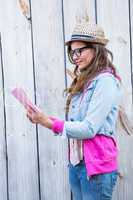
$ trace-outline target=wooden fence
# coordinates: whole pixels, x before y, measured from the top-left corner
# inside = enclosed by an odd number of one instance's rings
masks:
[[[33,101],[43,110],[48,114],[65,118],[64,113],[64,102],[63,91],[70,81],[66,74],[66,66],[71,68],[66,56],[64,44],[64,40],[70,35],[76,20],[81,17],[85,17],[89,15],[91,21],[102,25],[110,41],[109,47],[114,54],[114,62],[118,69],[123,79],[123,84],[125,88],[125,98],[124,102],[128,114],[131,114],[133,94],[133,50],[132,52],[133,43],[132,39],[133,35],[133,0],[127,0],[53,0],[0,0],[0,131],[0,200],[71,200],[71,195],[68,181],[67,158],[67,141],[52,135],[50,131],[40,126],[32,125],[26,118],[24,109],[11,95],[11,89],[16,86],[23,86]],[[119,179],[114,195],[114,200],[132,200],[133,196],[133,192],[132,188],[133,182],[133,160],[132,156],[133,148],[133,138],[120,133],[118,138],[120,145],[120,171],[123,177]]]

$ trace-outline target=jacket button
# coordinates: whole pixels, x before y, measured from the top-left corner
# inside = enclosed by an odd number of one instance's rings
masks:
[[[74,121],[74,119],[72,118],[70,118],[70,121]]]
[[[75,108],[75,105],[72,105],[72,108]]]
[[[113,133],[113,131],[110,131],[110,135],[114,134]]]

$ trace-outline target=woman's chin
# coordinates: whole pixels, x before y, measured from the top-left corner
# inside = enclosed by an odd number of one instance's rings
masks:
[[[85,70],[87,66],[85,65],[79,65],[78,68],[79,71],[84,71]]]

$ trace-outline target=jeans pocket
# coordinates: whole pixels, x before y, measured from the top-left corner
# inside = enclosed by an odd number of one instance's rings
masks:
[[[99,175],[92,175],[90,178],[91,181],[98,181],[98,179]]]
[[[117,171],[116,171],[112,173],[111,177],[111,181],[113,188],[115,186],[117,181],[118,173]]]
[[[95,186],[96,187],[100,185],[101,183],[101,175],[94,175],[89,178],[90,184]]]

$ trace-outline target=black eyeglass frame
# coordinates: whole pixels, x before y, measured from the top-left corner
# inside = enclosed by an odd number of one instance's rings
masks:
[[[74,64],[73,57],[76,52],[76,56],[79,57],[81,56],[82,52],[86,49],[93,49],[94,48],[92,44],[88,44],[90,45],[87,45],[83,47],[72,50],[71,49],[70,45],[68,48],[68,55],[69,61],[73,64]],[[71,53],[72,51],[72,55]]]

